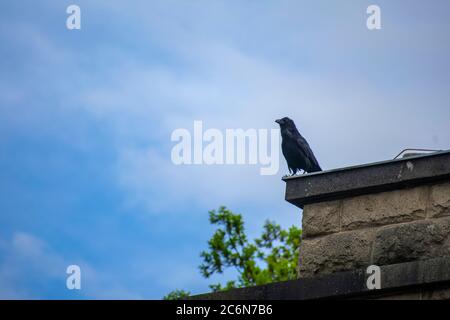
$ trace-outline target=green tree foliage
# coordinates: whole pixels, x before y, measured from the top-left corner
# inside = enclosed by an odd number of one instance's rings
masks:
[[[186,298],[190,296],[190,292],[189,291],[181,290],[175,290],[163,297],[163,300],[178,300]]]
[[[200,253],[203,261],[199,268],[203,277],[208,278],[215,274],[221,274],[225,269],[234,268],[237,272],[238,276],[236,280],[228,282],[224,285],[218,284],[209,285],[213,291],[226,290],[233,288],[267,284],[268,283],[296,279],[301,231],[300,229],[293,226],[286,230],[282,229],[280,225],[268,220],[264,223],[262,235],[250,242],[245,233],[244,222],[242,216],[234,213],[223,206],[216,210],[209,211],[209,222],[218,227],[208,242],[208,249]]]

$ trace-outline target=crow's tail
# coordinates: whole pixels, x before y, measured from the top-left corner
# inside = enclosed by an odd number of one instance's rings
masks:
[[[308,172],[311,173],[315,172],[319,172],[322,171],[322,170],[319,164],[314,164],[310,169]]]

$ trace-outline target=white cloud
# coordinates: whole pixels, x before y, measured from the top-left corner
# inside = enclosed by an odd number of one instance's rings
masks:
[[[28,287],[19,284],[23,283],[32,276],[38,277],[38,282],[41,283],[39,279],[58,278],[64,278],[64,264],[61,258],[49,252],[46,244],[40,239],[30,234],[22,232],[15,232],[10,241],[3,239],[0,248],[3,258],[0,264],[0,283],[2,283],[0,290],[0,296],[5,299],[26,298],[35,298],[39,297],[39,292],[30,292]]]
[[[54,251],[52,247],[42,239],[32,234],[24,232],[15,232],[10,239],[0,239],[0,254],[2,258],[0,262],[0,299],[40,299],[44,298],[57,299],[70,297],[66,288],[66,267],[72,264],[78,264],[81,268],[82,290],[74,293],[74,298],[105,299],[138,299],[143,297],[137,293],[131,293],[127,287],[119,283],[116,275],[112,274],[110,269],[103,272],[96,270],[88,263],[78,258],[73,257],[72,253],[61,254]],[[58,288],[48,292],[48,287],[59,282]]]

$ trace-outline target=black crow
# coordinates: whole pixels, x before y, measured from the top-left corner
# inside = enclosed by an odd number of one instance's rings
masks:
[[[317,172],[322,170],[311,149],[308,143],[305,139],[299,132],[296,127],[294,121],[287,117],[274,121],[279,124],[281,129],[282,143],[282,151],[288,165],[289,171],[294,175],[298,171],[302,170],[305,172]]]

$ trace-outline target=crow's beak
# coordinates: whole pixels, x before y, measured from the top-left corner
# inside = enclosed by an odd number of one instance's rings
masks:
[[[280,124],[280,119],[276,119],[278,120],[275,120],[276,123]]]

